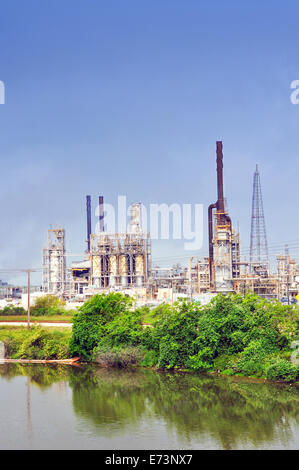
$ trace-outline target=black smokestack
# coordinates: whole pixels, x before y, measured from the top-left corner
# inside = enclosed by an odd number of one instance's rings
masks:
[[[209,258],[210,278],[211,290],[213,291],[215,287],[214,284],[215,281],[214,276],[214,261],[213,238],[213,210],[216,209],[217,219],[217,225],[229,225],[231,230],[231,221],[229,216],[225,213],[224,202],[223,179],[223,146],[222,141],[216,141],[216,149],[217,177],[217,202],[210,205],[208,209],[208,220],[209,242]]]
[[[86,203],[87,221],[87,240],[88,252],[90,252],[90,244],[91,226],[91,197],[92,196],[88,195],[86,197]]]
[[[217,211],[221,213],[222,215],[224,212],[224,204],[223,183],[223,154],[222,150],[223,148],[222,141],[218,141],[216,142],[217,168],[217,194],[218,198],[217,203]]]
[[[104,232],[104,200],[103,196],[99,196],[99,228],[100,232]]]

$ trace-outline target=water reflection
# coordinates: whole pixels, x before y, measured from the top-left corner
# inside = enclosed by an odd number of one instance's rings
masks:
[[[75,366],[6,364],[0,366],[0,375],[4,378],[9,379],[17,375],[23,375],[30,378],[31,384],[43,390],[58,382],[66,382],[72,391],[72,404],[75,415],[84,420],[97,436],[105,436],[105,439],[126,434],[134,426],[135,430],[144,420],[150,423],[163,422],[168,432],[177,434],[179,442],[189,443],[189,445],[209,439],[211,447],[229,449],[248,446],[258,448],[266,444],[270,447],[272,442],[279,442],[280,447],[287,448],[289,442],[294,441],[294,429],[299,437],[299,389],[293,386],[258,383],[237,379],[205,376],[191,373],[161,373],[145,370],[124,371],[99,369],[92,366]],[[148,448],[144,435],[144,448]]]

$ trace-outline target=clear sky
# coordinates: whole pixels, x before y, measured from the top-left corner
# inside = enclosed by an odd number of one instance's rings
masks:
[[[86,249],[85,196],[91,194],[94,208],[98,194],[103,194],[106,202],[115,203],[117,195],[126,195],[129,202],[202,203],[205,209],[204,248],[198,255],[207,255],[207,206],[216,200],[215,141],[223,140],[225,191],[229,212],[234,224],[239,223],[244,254],[249,246],[252,185],[254,166],[259,163],[269,246],[299,239],[297,214],[299,154],[299,105],[292,105],[290,83],[299,78],[299,5],[297,1],[167,0],[11,0],[1,2],[0,29],[0,78],[6,86],[6,104],[0,105],[1,211],[0,242],[0,268],[39,267],[48,227],[65,226],[68,252],[79,253]],[[183,242],[162,242],[153,243],[153,259],[168,258],[168,265],[184,254]],[[6,280],[17,280],[1,274]]]

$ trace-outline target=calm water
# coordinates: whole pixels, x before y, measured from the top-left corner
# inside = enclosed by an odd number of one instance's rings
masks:
[[[209,377],[193,373],[160,373],[146,370],[128,371],[99,369],[93,366],[70,366],[5,364],[0,366],[0,449],[200,449],[299,449],[299,389],[293,386],[281,386],[220,377]]]

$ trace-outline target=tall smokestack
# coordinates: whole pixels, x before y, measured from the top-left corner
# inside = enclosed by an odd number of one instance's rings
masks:
[[[99,196],[99,228],[100,232],[104,232],[104,200],[103,196]]]
[[[212,291],[215,287],[214,260],[213,235],[213,210],[216,209],[217,219],[217,225],[229,226],[231,230],[231,221],[229,216],[225,213],[224,202],[223,179],[223,146],[222,141],[216,141],[216,149],[217,177],[217,199],[216,203],[210,204],[208,211],[208,220],[209,242],[209,258],[210,280]]]
[[[88,195],[86,197],[86,203],[87,221],[87,240],[88,252],[90,252],[90,244],[91,226],[91,197],[92,196]]]
[[[216,144],[216,150],[217,160],[216,158],[217,166],[217,197],[218,195],[217,204],[217,211],[222,214],[224,213],[224,204],[223,183],[223,154],[222,150],[223,148],[222,141],[217,141]]]

